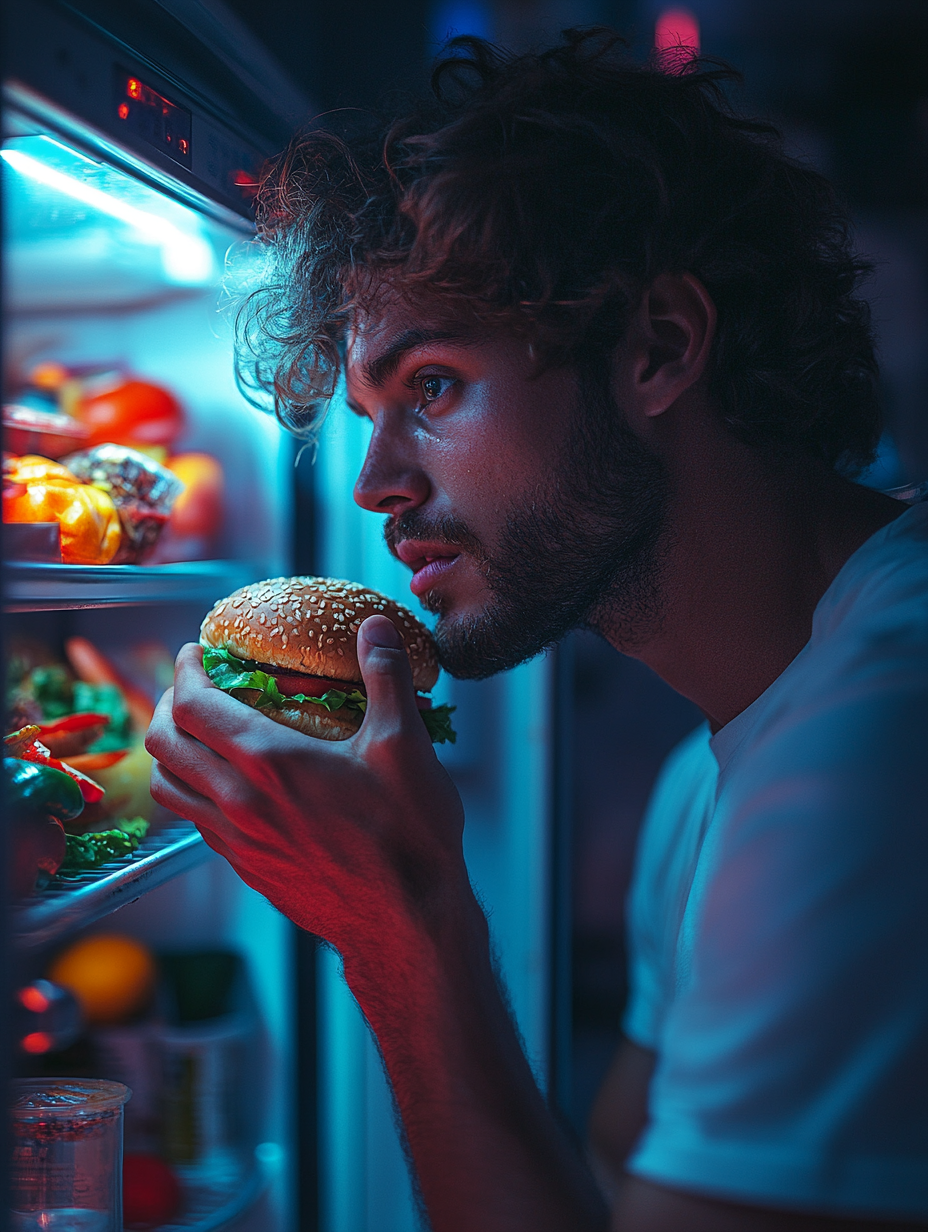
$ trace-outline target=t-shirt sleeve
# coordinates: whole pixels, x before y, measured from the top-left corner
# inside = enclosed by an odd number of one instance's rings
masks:
[[[632,882],[627,901],[628,996],[622,1022],[623,1033],[636,1044],[657,1051],[666,1010],[673,993],[673,964],[678,932],[699,849],[714,802],[717,766],[709,745],[708,724],[701,724],[671,751],[663,765],[653,789],[638,838]]]
[[[666,1015],[647,1128],[629,1164],[632,1172],[668,1186],[764,1205],[903,1218],[928,1217],[928,884],[928,716],[925,657],[899,655],[882,664],[861,660],[823,690],[811,689],[756,743],[722,789],[704,844],[679,937],[675,995]]]

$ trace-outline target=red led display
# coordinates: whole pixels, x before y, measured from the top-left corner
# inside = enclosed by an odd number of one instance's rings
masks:
[[[117,68],[115,72],[114,90],[117,115],[134,134],[175,161],[187,166],[191,165],[191,140],[192,118],[190,111],[172,101],[137,77]]]

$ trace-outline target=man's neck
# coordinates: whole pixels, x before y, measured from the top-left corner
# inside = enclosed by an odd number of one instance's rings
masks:
[[[674,477],[675,495],[663,560],[659,625],[647,639],[632,647],[622,644],[621,634],[610,637],[608,613],[596,624],[615,647],[645,662],[673,687],[703,709],[714,729],[723,726],[753,702],[777,678],[810,639],[814,609],[846,561],[873,534],[905,510],[897,501],[841,479],[822,467],[804,464],[772,465],[725,433],[728,439],[722,451],[716,439],[702,460],[712,459],[710,474],[696,457]]]

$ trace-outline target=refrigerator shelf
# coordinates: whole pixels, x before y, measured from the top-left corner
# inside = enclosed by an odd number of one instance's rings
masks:
[[[196,829],[189,822],[173,822],[148,835],[134,854],[106,863],[94,871],[68,878],[53,878],[46,887],[14,907],[12,914],[13,936],[20,947],[30,947],[46,944],[104,917],[160,885],[199,864],[209,856],[209,849]]]
[[[264,1171],[256,1159],[241,1158],[234,1161],[230,1160],[226,1168],[209,1178],[199,1179],[193,1172],[178,1168],[184,1195],[182,1211],[167,1224],[159,1226],[154,1232],[213,1232],[227,1225],[254,1204],[265,1185]]]
[[[255,567],[246,561],[219,560],[190,562],[150,566],[117,565],[103,566],[10,561],[5,565],[4,606],[8,612],[85,609],[117,606],[185,603],[208,604],[260,576]]]

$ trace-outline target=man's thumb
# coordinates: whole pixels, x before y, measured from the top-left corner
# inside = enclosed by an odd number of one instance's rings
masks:
[[[368,618],[362,623],[358,635],[358,657],[368,701],[363,728],[369,731],[373,728],[380,736],[402,729],[418,733],[420,728],[426,732],[417,708],[411,669],[401,634],[386,616],[376,615]]]

